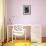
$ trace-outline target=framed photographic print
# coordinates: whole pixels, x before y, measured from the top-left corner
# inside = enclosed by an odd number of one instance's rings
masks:
[[[23,14],[26,15],[31,15],[31,5],[24,5],[23,8]]]

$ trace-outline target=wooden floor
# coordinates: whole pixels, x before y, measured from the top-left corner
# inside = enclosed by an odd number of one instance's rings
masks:
[[[7,43],[6,43],[2,46],[31,46],[31,42],[29,41],[20,40],[16,40],[16,41],[11,42],[13,41],[11,41]]]
[[[46,37],[42,37],[42,42],[44,43],[31,43],[31,41],[27,40],[28,41],[20,40],[19,40],[14,41],[16,40],[12,41],[14,42],[10,41],[9,42],[4,44],[3,46],[46,46]]]
[[[30,41],[18,40],[14,41],[16,40],[12,41],[14,42],[11,41],[7,43],[6,43],[2,46],[46,46],[46,43],[31,43]]]

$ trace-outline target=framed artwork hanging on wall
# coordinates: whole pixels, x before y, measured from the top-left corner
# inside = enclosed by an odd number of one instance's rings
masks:
[[[23,14],[26,15],[31,15],[31,5],[24,5],[23,8]]]

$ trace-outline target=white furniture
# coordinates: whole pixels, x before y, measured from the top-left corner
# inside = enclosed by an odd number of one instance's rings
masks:
[[[14,25],[12,31],[12,43],[13,41],[13,36],[15,36],[15,40],[16,40],[16,36],[19,36],[17,37],[23,36],[25,32],[22,25]]]
[[[41,29],[43,29],[41,28],[41,25],[31,25],[30,24],[28,25],[26,24],[26,25],[24,25],[22,24],[22,25],[20,24],[9,25],[7,26],[7,42],[8,42],[9,38],[10,35],[13,35],[11,36],[12,37],[12,42],[13,42],[13,36],[15,36],[15,40],[16,40],[16,36],[23,36],[24,33],[24,36],[25,36],[25,41],[26,41],[26,37],[29,36],[31,38],[31,42],[41,42],[41,38],[42,38],[42,30]],[[25,31],[30,31],[30,36],[25,33],[28,33],[29,34],[28,32]],[[10,26],[12,27],[12,30],[9,30],[9,28]],[[31,28],[28,28],[28,26]],[[24,27],[25,26],[25,27]],[[26,26],[27,26],[27,27]],[[28,29],[27,28],[28,28]]]
[[[25,25],[18,25],[14,24],[16,25],[8,25],[7,28],[7,41],[8,43],[11,33],[12,35],[12,41],[13,43],[13,38],[15,35],[15,39],[16,41],[16,36],[23,36],[25,33],[25,41],[26,39],[26,32],[24,28],[23,30],[23,26]],[[12,30],[9,28],[12,27]],[[10,29],[10,30],[9,31],[9,29]]]
[[[32,25],[31,30],[31,41],[34,42],[41,42],[42,38],[42,30],[41,25]]]

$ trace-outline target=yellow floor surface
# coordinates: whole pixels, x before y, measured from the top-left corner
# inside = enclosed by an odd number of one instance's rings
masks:
[[[20,40],[16,40],[15,42],[14,40],[12,44],[12,41],[11,41],[7,43],[3,45],[5,46],[31,46],[31,42],[29,41]]]
[[[26,41],[26,42],[23,40],[15,40],[17,41],[13,41],[13,44],[11,40],[10,42],[4,44],[3,46],[46,46],[46,43],[31,43],[30,41]]]

